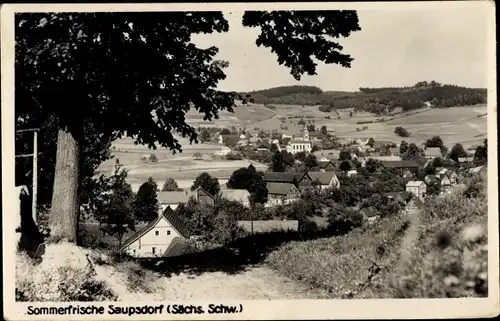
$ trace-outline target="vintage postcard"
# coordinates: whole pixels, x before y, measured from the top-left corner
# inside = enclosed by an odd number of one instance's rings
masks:
[[[492,1],[427,1],[423,2],[319,3],[23,4],[1,6],[2,196],[4,318],[8,320],[118,320],[459,318],[496,316],[499,312],[499,273],[495,8]]]

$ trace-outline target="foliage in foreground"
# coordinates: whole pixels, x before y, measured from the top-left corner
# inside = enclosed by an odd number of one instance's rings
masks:
[[[466,190],[439,197],[426,204],[419,212],[406,216],[388,217],[371,226],[366,226],[339,237],[302,242],[290,242],[269,255],[268,262],[276,269],[313,287],[320,287],[329,292],[329,296],[336,298],[408,298],[425,297],[430,298],[487,296],[487,240],[486,236],[487,206],[486,178],[482,178],[471,181]]]
[[[112,301],[117,299],[117,296],[109,289],[104,281],[95,279],[95,272],[87,267],[83,268],[79,268],[72,266],[61,266],[51,269],[40,268],[34,261],[25,255],[18,255],[16,265],[16,301],[32,302],[36,301],[41,302],[59,302],[82,301]]]

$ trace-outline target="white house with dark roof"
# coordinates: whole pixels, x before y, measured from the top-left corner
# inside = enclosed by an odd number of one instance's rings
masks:
[[[412,194],[417,197],[422,199],[425,195],[427,191],[427,187],[425,183],[422,181],[409,181],[406,185],[406,191]]]
[[[133,257],[140,258],[166,257],[175,256],[183,254],[186,249],[186,241],[191,237],[187,226],[175,213],[172,209],[167,208],[163,214],[143,228],[139,230],[127,239],[120,248],[120,251]]]
[[[248,207],[250,206],[250,198],[251,194],[245,189],[236,189],[222,188],[220,191],[220,198],[223,198],[231,201],[235,201],[240,203],[245,206]]]
[[[300,198],[300,192],[298,188],[294,184],[290,183],[269,182],[265,185],[268,191],[268,200],[265,206],[268,207],[287,204],[294,202]]]
[[[312,185],[318,187],[322,190],[330,188],[338,188],[340,187],[340,183],[335,172],[308,172],[308,174],[312,181]]]

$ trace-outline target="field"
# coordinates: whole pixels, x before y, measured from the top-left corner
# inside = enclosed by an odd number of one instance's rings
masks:
[[[378,117],[368,113],[358,113],[350,117],[349,110],[339,110],[340,120],[335,112],[327,113],[321,112],[318,107],[306,107],[286,105],[275,105],[277,115],[271,119],[252,124],[256,128],[267,130],[279,129],[282,125],[287,126],[290,133],[297,132],[297,122],[303,117],[307,124],[314,122],[316,128],[326,125],[329,130],[334,130],[342,141],[353,139],[372,137],[376,140],[389,140],[400,142],[402,138],[394,134],[394,127],[403,126],[411,132],[411,136],[403,139],[410,142],[421,143],[433,136],[438,135],[442,138],[445,144],[450,146],[456,143],[462,143],[465,147],[482,143],[487,136],[487,117],[476,117],[487,112],[487,107],[483,105],[464,107],[456,107],[444,109],[425,109],[414,111],[415,114],[380,123],[364,124],[357,124],[357,122],[375,121]],[[356,127],[368,126],[367,130],[357,132]],[[286,118],[285,123],[280,122],[280,118]],[[330,116],[331,120],[324,117]]]
[[[454,143],[461,143],[466,147],[479,144],[487,137],[487,117],[476,117],[487,112],[487,106],[459,107],[443,109],[424,109],[412,112],[413,114],[382,123],[356,124],[361,121],[374,121],[378,118],[368,113],[357,113],[350,117],[350,110],[338,110],[339,120],[335,112],[327,113],[321,112],[318,107],[290,105],[275,105],[273,110],[260,105],[236,106],[233,113],[221,112],[218,119],[212,122],[204,121],[202,115],[192,109],[187,115],[187,122],[195,127],[205,126],[231,127],[286,132],[290,134],[299,134],[301,127],[298,122],[302,116],[308,125],[314,122],[317,128],[326,125],[329,130],[334,130],[341,141],[372,137],[376,140],[388,140],[396,142],[403,140],[410,142],[421,143],[435,135],[439,135],[450,149]],[[129,171],[128,179],[135,190],[151,176],[160,186],[167,177],[175,178],[181,188],[189,187],[196,176],[205,171],[218,178],[221,184],[225,183],[234,170],[252,164],[259,170],[265,170],[267,166],[246,160],[237,161],[215,160],[208,155],[220,150],[221,146],[216,144],[190,144],[188,139],[178,137],[183,149],[182,153],[174,154],[163,147],[153,151],[144,146],[134,144],[132,139],[128,138],[115,141],[113,154]],[[393,134],[396,126],[403,126],[412,134],[409,138],[403,138]],[[152,152],[158,157],[158,163],[141,163],[141,156]],[[107,174],[111,173],[115,159],[102,163],[100,172]],[[194,160],[193,155],[198,152],[203,156],[203,160]],[[356,127],[368,126],[367,130],[357,132]],[[331,120],[324,117],[330,116]]]
[[[221,146],[214,144],[189,144],[189,140],[181,137],[177,137],[183,146],[183,152],[174,154],[170,150],[163,148],[159,148],[153,151],[144,146],[134,144],[133,140],[129,138],[121,139],[114,143],[113,155],[116,157],[101,164],[99,170],[102,174],[111,175],[116,159],[119,159],[120,164],[129,170],[127,180],[132,186],[134,191],[151,176],[161,186],[168,177],[174,178],[181,188],[186,188],[191,186],[195,178],[202,172],[206,172],[213,176],[218,178],[221,185],[226,183],[232,172],[242,167],[248,167],[251,163],[259,170],[264,170],[268,167],[264,165],[246,160],[237,160],[233,161],[223,160],[214,160],[208,155],[220,150]],[[158,159],[158,163],[141,163],[141,156],[146,154],[154,153]],[[195,153],[199,153],[203,156],[203,160],[195,160],[193,157]]]

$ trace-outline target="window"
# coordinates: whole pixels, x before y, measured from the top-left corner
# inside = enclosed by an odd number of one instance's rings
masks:
[[[170,235],[170,230],[167,230],[167,235]]]
[[[156,251],[156,248],[154,247],[152,247],[152,254],[154,255]]]
[[[155,236],[158,236],[159,235],[159,231],[155,231]]]

